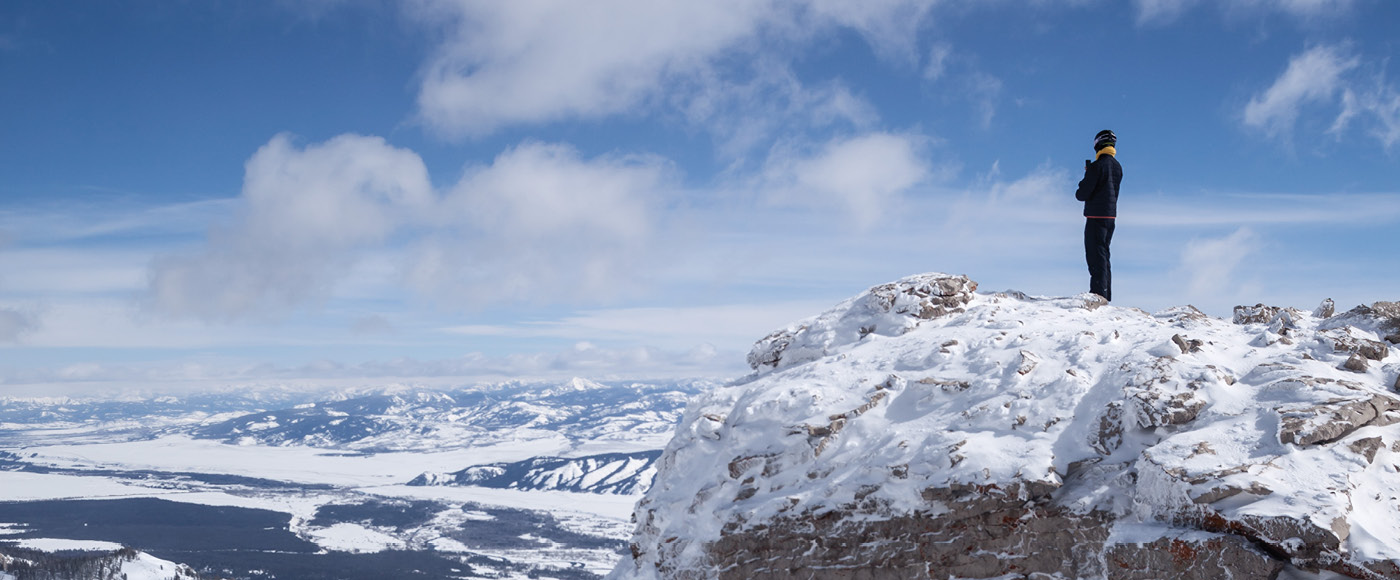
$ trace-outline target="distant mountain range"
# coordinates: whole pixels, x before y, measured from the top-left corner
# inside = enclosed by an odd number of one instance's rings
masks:
[[[448,391],[414,391],[365,395],[339,400],[308,403],[287,408],[251,413],[192,429],[194,437],[220,440],[234,444],[297,445],[371,452],[452,448],[515,440],[530,434],[554,433],[575,441],[648,441],[659,449],[670,435],[689,397],[715,384],[703,381],[672,382],[660,384],[628,383],[606,384],[577,378],[563,384],[547,385],[516,383]]]
[[[0,398],[0,424],[15,433],[26,429],[22,441],[10,441],[0,428],[0,444],[34,444],[46,431],[62,437],[61,429],[82,427],[86,433],[100,432],[107,441],[147,439],[176,433],[241,445],[304,446],[364,453],[462,448],[557,434],[576,442],[616,441],[659,449],[670,436],[689,397],[717,385],[714,381],[692,380],[651,383],[629,382],[596,382],[577,378],[561,383],[506,383],[445,390],[404,387],[394,387],[358,393],[321,394],[279,390],[202,394],[183,397],[108,399],[47,398]]]
[[[459,471],[446,474],[424,473],[410,482],[411,486],[454,485],[468,485],[481,487],[528,490],[550,490],[628,495],[644,493],[649,486],[655,471],[655,463],[661,454],[660,450],[630,453],[612,453],[573,458],[539,457],[524,461],[473,466]]]

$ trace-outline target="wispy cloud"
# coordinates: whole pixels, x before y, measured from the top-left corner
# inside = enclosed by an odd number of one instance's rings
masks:
[[[1354,126],[1365,124],[1366,133],[1388,149],[1400,142],[1400,90],[1387,79],[1384,62],[1377,64],[1365,62],[1348,44],[1317,45],[1292,57],[1287,68],[1270,87],[1252,98],[1243,109],[1242,122],[1247,127],[1258,130],[1271,137],[1290,137],[1309,106],[1337,113],[1326,133],[1342,140]]]
[[[1221,0],[1209,2],[1198,0],[1134,0],[1138,13],[1136,22],[1140,25],[1163,25],[1173,23],[1196,6],[1204,4],[1218,8],[1228,14],[1239,15],[1253,15],[1273,13],[1286,14],[1302,25],[1314,24],[1318,19],[1326,19],[1349,13],[1356,0]]]
[[[1243,109],[1243,123],[1248,127],[1260,130],[1270,137],[1286,136],[1290,134],[1304,105],[1330,102],[1344,87],[1343,75],[1356,68],[1361,63],[1346,47],[1334,45],[1318,45],[1294,56],[1290,61],[1286,69],[1270,87],[1250,100]]]
[[[1138,10],[1137,21],[1138,25],[1161,24],[1170,23],[1178,19],[1190,8],[1197,4],[1200,0],[1134,0]]]
[[[1371,122],[1366,132],[1372,137],[1381,142],[1386,149],[1390,149],[1400,142],[1400,90],[1393,84],[1389,83],[1384,73],[1378,73],[1368,82],[1363,80],[1346,89],[1342,96],[1342,111],[1328,131],[1340,140],[1358,119],[1369,119]]]
[[[1189,242],[1181,253],[1180,269],[1186,276],[1186,295],[1194,300],[1229,301],[1251,293],[1241,288],[1237,276],[1240,265],[1246,263],[1261,246],[1261,237],[1249,228],[1240,228],[1228,236],[1217,238],[1199,239]]]

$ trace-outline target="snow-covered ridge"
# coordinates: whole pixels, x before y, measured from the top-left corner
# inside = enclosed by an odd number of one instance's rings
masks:
[[[30,539],[14,542],[13,547],[0,544],[0,550],[10,550],[16,555],[10,555],[0,552],[0,580],[20,578],[43,578],[57,580],[199,580],[199,575],[187,566],[160,559],[143,552],[109,542],[53,539]],[[50,552],[63,552],[57,556]]]
[[[410,482],[409,486],[454,485],[468,485],[507,489],[566,491],[626,495],[640,494],[649,487],[655,472],[654,464],[661,452],[654,450],[628,453],[612,453],[570,458],[550,457],[538,457],[523,461],[496,463],[469,467],[453,473],[424,473]]]
[[[1093,295],[1043,299],[1018,293],[975,293],[976,284],[962,276],[924,274],[885,284],[759,341],[749,358],[754,374],[693,399],[660,461],[654,485],[638,505],[632,554],[615,569],[614,578],[849,578],[855,568],[875,578],[1010,578],[1037,573],[1066,578],[1272,578],[1287,566],[1354,577],[1400,579],[1400,400],[1393,391],[1400,373],[1400,308],[1384,302],[1334,315],[1328,303],[1314,312],[1262,306],[1237,309],[1234,321],[1209,317],[1188,306],[1155,313],[1105,304]]]

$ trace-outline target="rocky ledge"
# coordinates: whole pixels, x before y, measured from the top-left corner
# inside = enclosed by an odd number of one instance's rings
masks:
[[[872,288],[831,310],[764,337],[748,356],[755,373],[694,399],[661,459],[655,483],[638,505],[631,555],[619,564],[612,578],[950,579],[955,578],[1263,579],[1338,574],[1349,578],[1400,579],[1400,399],[1394,392],[1400,379],[1400,307],[1383,302],[1335,315],[1330,300],[1313,312],[1259,305],[1237,308],[1233,320],[1214,319],[1187,305],[1154,314],[1104,304],[1098,297],[1042,298],[1016,293],[977,293],[977,284],[961,276],[923,274]]]

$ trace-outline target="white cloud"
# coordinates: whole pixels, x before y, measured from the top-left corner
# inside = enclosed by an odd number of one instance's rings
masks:
[[[930,164],[921,155],[923,139],[917,136],[878,132],[853,137],[830,140],[814,152],[800,152],[785,148],[776,149],[768,160],[764,170],[764,186],[773,200],[782,204],[834,208],[849,216],[858,227],[867,228],[891,210],[899,206],[903,194],[926,180],[931,174]]]
[[[812,85],[803,83],[785,62],[770,56],[758,57],[751,65],[753,74],[745,78],[732,78],[715,74],[708,75],[689,90],[672,96],[671,101],[689,123],[716,136],[721,157],[738,160],[753,150],[766,144],[777,134],[803,133],[803,131],[847,126],[862,129],[872,126],[879,120],[878,111],[868,102],[855,94],[844,84],[836,80]]]
[[[1256,15],[1264,13],[1279,12],[1294,18],[1300,23],[1306,25],[1314,23],[1319,19],[1326,18],[1348,13],[1356,0],[1219,0],[1205,4],[1219,8],[1230,14],[1245,15]],[[1195,6],[1202,4],[1201,0],[1134,0],[1138,13],[1136,22],[1140,25],[1161,25],[1173,23]]]
[[[433,189],[421,159],[413,152],[388,146],[382,139],[349,135],[299,149],[285,136],[277,136],[248,162],[239,215],[232,224],[211,230],[205,245],[197,252],[159,257],[150,267],[145,298],[154,311],[176,316],[220,320],[279,313],[332,297],[339,285],[352,275],[398,275],[396,282],[448,303],[481,305],[498,302],[575,302],[611,298],[635,285],[656,227],[654,206],[666,199],[671,179],[670,164],[653,157],[608,156],[586,161],[567,146],[528,143],[503,152],[491,165],[469,171],[456,186],[441,195]],[[397,252],[398,271],[377,267],[386,248]],[[357,284],[375,286],[373,280],[357,279]],[[373,257],[375,268],[361,265]]]
[[[1305,105],[1329,102],[1346,86],[1342,76],[1359,66],[1360,60],[1343,47],[1332,45],[1319,45],[1293,57],[1285,71],[1267,90],[1251,99],[1243,110],[1243,124],[1259,130],[1272,137],[1284,136],[1291,132],[1302,109]]]
[[[880,53],[889,58],[918,62],[916,42],[918,29],[938,0],[868,0],[860,2],[852,2],[848,0],[809,0],[812,12],[818,16],[818,21],[828,20],[837,24],[855,29]]]
[[[207,245],[199,253],[163,256],[150,266],[147,302],[161,313],[210,319],[225,319],[287,309],[329,296],[335,282],[344,275],[362,249],[383,242],[407,222],[425,219],[433,204],[433,192],[423,163],[415,153],[389,146],[381,138],[345,135],[298,150],[287,135],[278,135],[247,161],[240,218],[233,225],[211,231]]]
[[[1385,61],[1374,63],[1365,61],[1346,45],[1319,45],[1292,57],[1287,68],[1271,87],[1252,98],[1243,110],[1242,123],[1271,137],[1289,137],[1308,107],[1340,107],[1327,132],[1338,139],[1343,139],[1354,126],[1365,125],[1365,133],[1389,149],[1400,143],[1400,89],[1388,81],[1385,71]]]
[[[924,67],[923,74],[925,79],[930,80],[937,80],[943,77],[947,70],[949,59],[953,53],[952,45],[946,42],[937,42],[930,48],[928,57]]]
[[[1350,10],[1356,0],[1233,0],[1233,4],[1244,8],[1265,9],[1281,11],[1300,19],[1309,19],[1329,16],[1344,13]]]
[[[1200,0],[1134,0],[1138,10],[1137,22],[1139,25],[1152,24],[1165,24],[1175,21],[1190,8],[1197,4]]]
[[[828,0],[718,0],[703,2],[680,0],[601,0],[585,3],[556,0],[417,0],[410,11],[423,23],[443,27],[443,39],[424,71],[418,99],[421,116],[428,125],[449,135],[483,135],[508,126],[576,118],[591,119],[648,109],[648,105],[680,103],[681,110],[692,109],[691,99],[705,99],[720,87],[749,85],[783,67],[804,45],[831,28],[855,28],[883,56],[916,62],[916,32],[935,0],[885,0],[857,3]],[[725,60],[747,64],[720,66]]]
[[[1217,301],[1234,299],[1248,294],[1240,289],[1237,277],[1239,266],[1261,247],[1261,238],[1249,228],[1240,228],[1233,233],[1222,238],[1192,240],[1187,244],[1181,255],[1180,269],[1187,277],[1186,294],[1194,299],[1204,298]]]
[[[1373,122],[1369,125],[1368,133],[1382,143],[1385,148],[1390,149],[1400,142],[1400,91],[1395,86],[1388,84],[1384,75],[1378,75],[1369,87],[1361,84],[1345,89],[1342,98],[1342,111],[1329,131],[1340,140],[1356,119],[1369,117]]]
[[[491,165],[468,173],[444,198],[438,214],[446,233],[425,241],[408,277],[413,288],[449,302],[482,304],[492,302],[570,302],[602,300],[628,293],[639,281],[658,223],[658,207],[666,201],[672,188],[672,167],[662,159],[646,156],[611,156],[585,161],[570,147],[529,142],[500,154]]]
[[[998,78],[988,73],[979,71],[973,74],[968,81],[967,96],[978,110],[982,127],[989,128],[996,113],[997,106],[1003,87],[1003,82]]]

